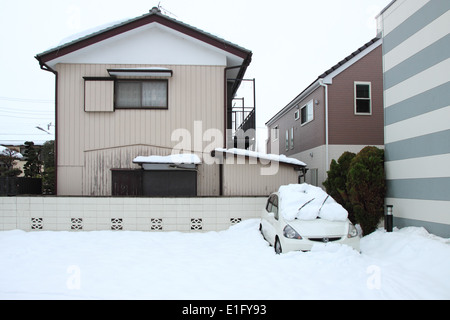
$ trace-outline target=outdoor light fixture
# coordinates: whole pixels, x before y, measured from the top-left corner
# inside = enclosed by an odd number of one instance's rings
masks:
[[[387,232],[392,232],[393,230],[393,205],[386,205],[385,223],[385,228]]]

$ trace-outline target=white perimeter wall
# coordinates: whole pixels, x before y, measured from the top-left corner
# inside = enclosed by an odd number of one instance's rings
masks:
[[[266,197],[224,197],[186,198],[124,198],[96,197],[0,197],[0,231],[20,229],[26,231],[42,230],[53,231],[75,231],[118,230],[141,231],[216,231],[225,230],[235,223],[246,219],[259,218],[266,201]]]

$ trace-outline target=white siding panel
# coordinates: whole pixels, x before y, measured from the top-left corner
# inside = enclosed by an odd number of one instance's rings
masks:
[[[389,161],[385,163],[386,176],[393,180],[398,179],[412,179],[429,178],[450,177],[450,154],[443,154],[445,155],[440,155],[425,157],[394,161]]]
[[[450,16],[450,10],[418,32],[400,44],[385,55],[384,56],[384,70],[385,72],[432,44],[449,34]]]
[[[447,59],[442,62],[392,87],[385,91],[385,107],[387,108],[390,106],[426,91],[436,87],[449,81],[450,67],[450,59]]]
[[[389,9],[389,10],[384,13],[384,37],[388,34],[426,4],[431,0],[397,0]],[[401,10],[398,9],[401,7]]]
[[[419,220],[438,223],[443,224],[450,224],[450,203],[449,201],[444,201],[411,199],[391,198],[386,198],[385,203],[393,205],[394,213],[394,217]]]
[[[391,143],[397,141],[420,136],[437,132],[450,129],[450,106],[430,112],[402,121],[390,125],[385,127],[385,144]]]

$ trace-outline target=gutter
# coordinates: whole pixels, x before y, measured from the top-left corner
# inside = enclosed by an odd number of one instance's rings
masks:
[[[59,194],[58,193],[58,142],[58,123],[57,119],[58,113],[58,107],[57,109],[58,103],[58,72],[50,67],[45,63],[41,61],[40,57],[37,54],[35,57],[38,61],[42,70],[50,72],[54,74],[55,76],[55,141],[54,145],[55,151],[55,160],[54,158],[55,164],[55,195]]]
[[[326,167],[326,171],[329,171],[329,134],[328,113],[328,84],[324,83],[324,79],[319,79],[318,83],[319,83],[320,86],[324,87],[325,91],[325,142],[325,155]]]

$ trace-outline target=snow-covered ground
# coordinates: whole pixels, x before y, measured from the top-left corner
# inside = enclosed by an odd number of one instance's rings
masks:
[[[273,250],[261,236],[258,230],[259,220],[254,219],[241,222],[225,231],[202,233],[107,231],[84,232],[26,232],[17,230],[0,232],[0,299],[222,299],[381,299],[450,299],[450,245],[448,239],[439,238],[427,233],[423,228],[406,228],[390,233],[379,230],[361,239],[361,254],[348,247],[330,243],[316,245],[311,252],[293,252],[276,256]]]

